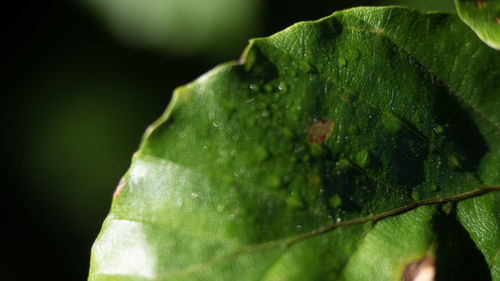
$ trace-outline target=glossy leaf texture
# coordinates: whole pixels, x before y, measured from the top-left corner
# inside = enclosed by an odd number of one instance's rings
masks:
[[[339,12],[318,21],[299,23],[270,37],[253,39],[239,61],[218,66],[192,83],[177,89],[165,114],[147,130],[139,151],[134,155],[131,167],[118,186],[110,213],[93,248],[89,280],[414,280],[421,274],[436,274],[437,280],[500,280],[500,82],[500,57],[496,51],[483,44],[459,18],[450,14],[425,13],[403,8],[356,8]]]
[[[500,50],[500,0],[455,0],[457,11],[461,19],[475,31],[479,38],[491,47]]]

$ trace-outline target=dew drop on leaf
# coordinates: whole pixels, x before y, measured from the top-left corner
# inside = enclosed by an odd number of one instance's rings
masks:
[[[456,169],[460,168],[460,162],[458,158],[456,156],[452,155],[448,157],[448,162],[447,160],[448,166],[452,169]]]
[[[264,86],[264,91],[269,93],[269,92],[273,91],[273,85],[270,83],[266,83]]]
[[[249,89],[254,92],[255,92],[259,91],[260,87],[256,84],[253,83],[249,84]]]
[[[384,126],[387,130],[393,134],[397,134],[400,132],[402,125],[400,119],[391,113],[386,111],[386,112],[383,113],[382,118],[382,122]]]
[[[285,83],[284,82],[280,82],[278,85],[278,90],[281,92],[286,92],[287,88]]]
[[[365,168],[370,164],[370,155],[367,149],[363,149],[357,153],[355,158],[356,164],[358,164],[360,167]]]
[[[341,206],[342,204],[342,200],[340,196],[337,194],[335,194],[330,198],[329,203],[332,208],[337,208]]]
[[[341,57],[339,59],[339,64],[341,67],[346,66],[347,62],[347,60],[345,58]]]

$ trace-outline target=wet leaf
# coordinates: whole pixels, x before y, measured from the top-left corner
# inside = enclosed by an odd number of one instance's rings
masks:
[[[500,49],[500,0],[455,0],[456,8],[461,19],[474,30],[480,39],[482,40],[491,47],[496,49]]]
[[[455,16],[400,8],[357,8],[336,13],[319,21],[300,23],[270,37],[252,40],[239,62],[230,62],[217,67],[190,84],[177,89],[165,114],[147,130],[139,151],[134,155],[131,167],[120,183],[109,215],[93,248],[89,280],[417,280],[427,280],[435,274],[440,280],[464,272],[478,272],[478,278],[500,281],[500,160],[500,55],[477,39],[473,32]],[[466,266],[450,267],[455,263]]]

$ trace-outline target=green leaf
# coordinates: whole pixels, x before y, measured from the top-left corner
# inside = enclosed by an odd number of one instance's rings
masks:
[[[190,84],[177,89],[165,114],[147,130],[139,151],[134,155],[131,167],[118,186],[110,213],[93,248],[89,280],[412,280],[419,272],[432,274],[436,268],[438,280],[500,280],[500,191],[500,82],[500,56],[481,42],[456,16],[397,8],[358,8],[339,12],[319,21],[299,23],[270,37],[252,40],[239,62],[224,63]]]
[[[456,8],[461,19],[474,30],[480,39],[493,48],[500,50],[500,0],[455,0]]]

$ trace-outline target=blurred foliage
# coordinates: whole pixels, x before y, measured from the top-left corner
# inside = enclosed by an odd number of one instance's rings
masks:
[[[260,22],[259,4],[262,0],[246,0],[242,1],[226,0],[91,0],[89,1],[80,1],[94,10],[114,35],[128,44],[135,46],[167,51],[185,55],[200,52],[208,54],[220,54],[239,46],[248,39],[247,34],[252,32]]]
[[[192,80],[217,63],[238,58],[249,38],[270,35],[298,21],[318,19],[338,10],[361,5],[375,5],[377,1],[361,0],[325,1],[321,0],[300,1],[220,0],[181,0],[177,1],[143,0],[100,0],[73,2],[58,0],[52,1],[13,2],[4,10],[17,16],[3,18],[3,36],[6,43],[2,45],[1,90],[4,95],[4,144],[7,166],[4,170],[7,177],[0,209],[6,218],[5,225],[8,244],[3,247],[0,263],[5,267],[4,276],[16,275],[15,280],[37,280],[47,276],[52,280],[84,280],[87,275],[91,245],[109,208],[114,187],[129,165],[131,156],[137,148],[144,129],[163,112],[174,88]],[[442,1],[398,1],[399,4],[427,2],[429,6]]]

